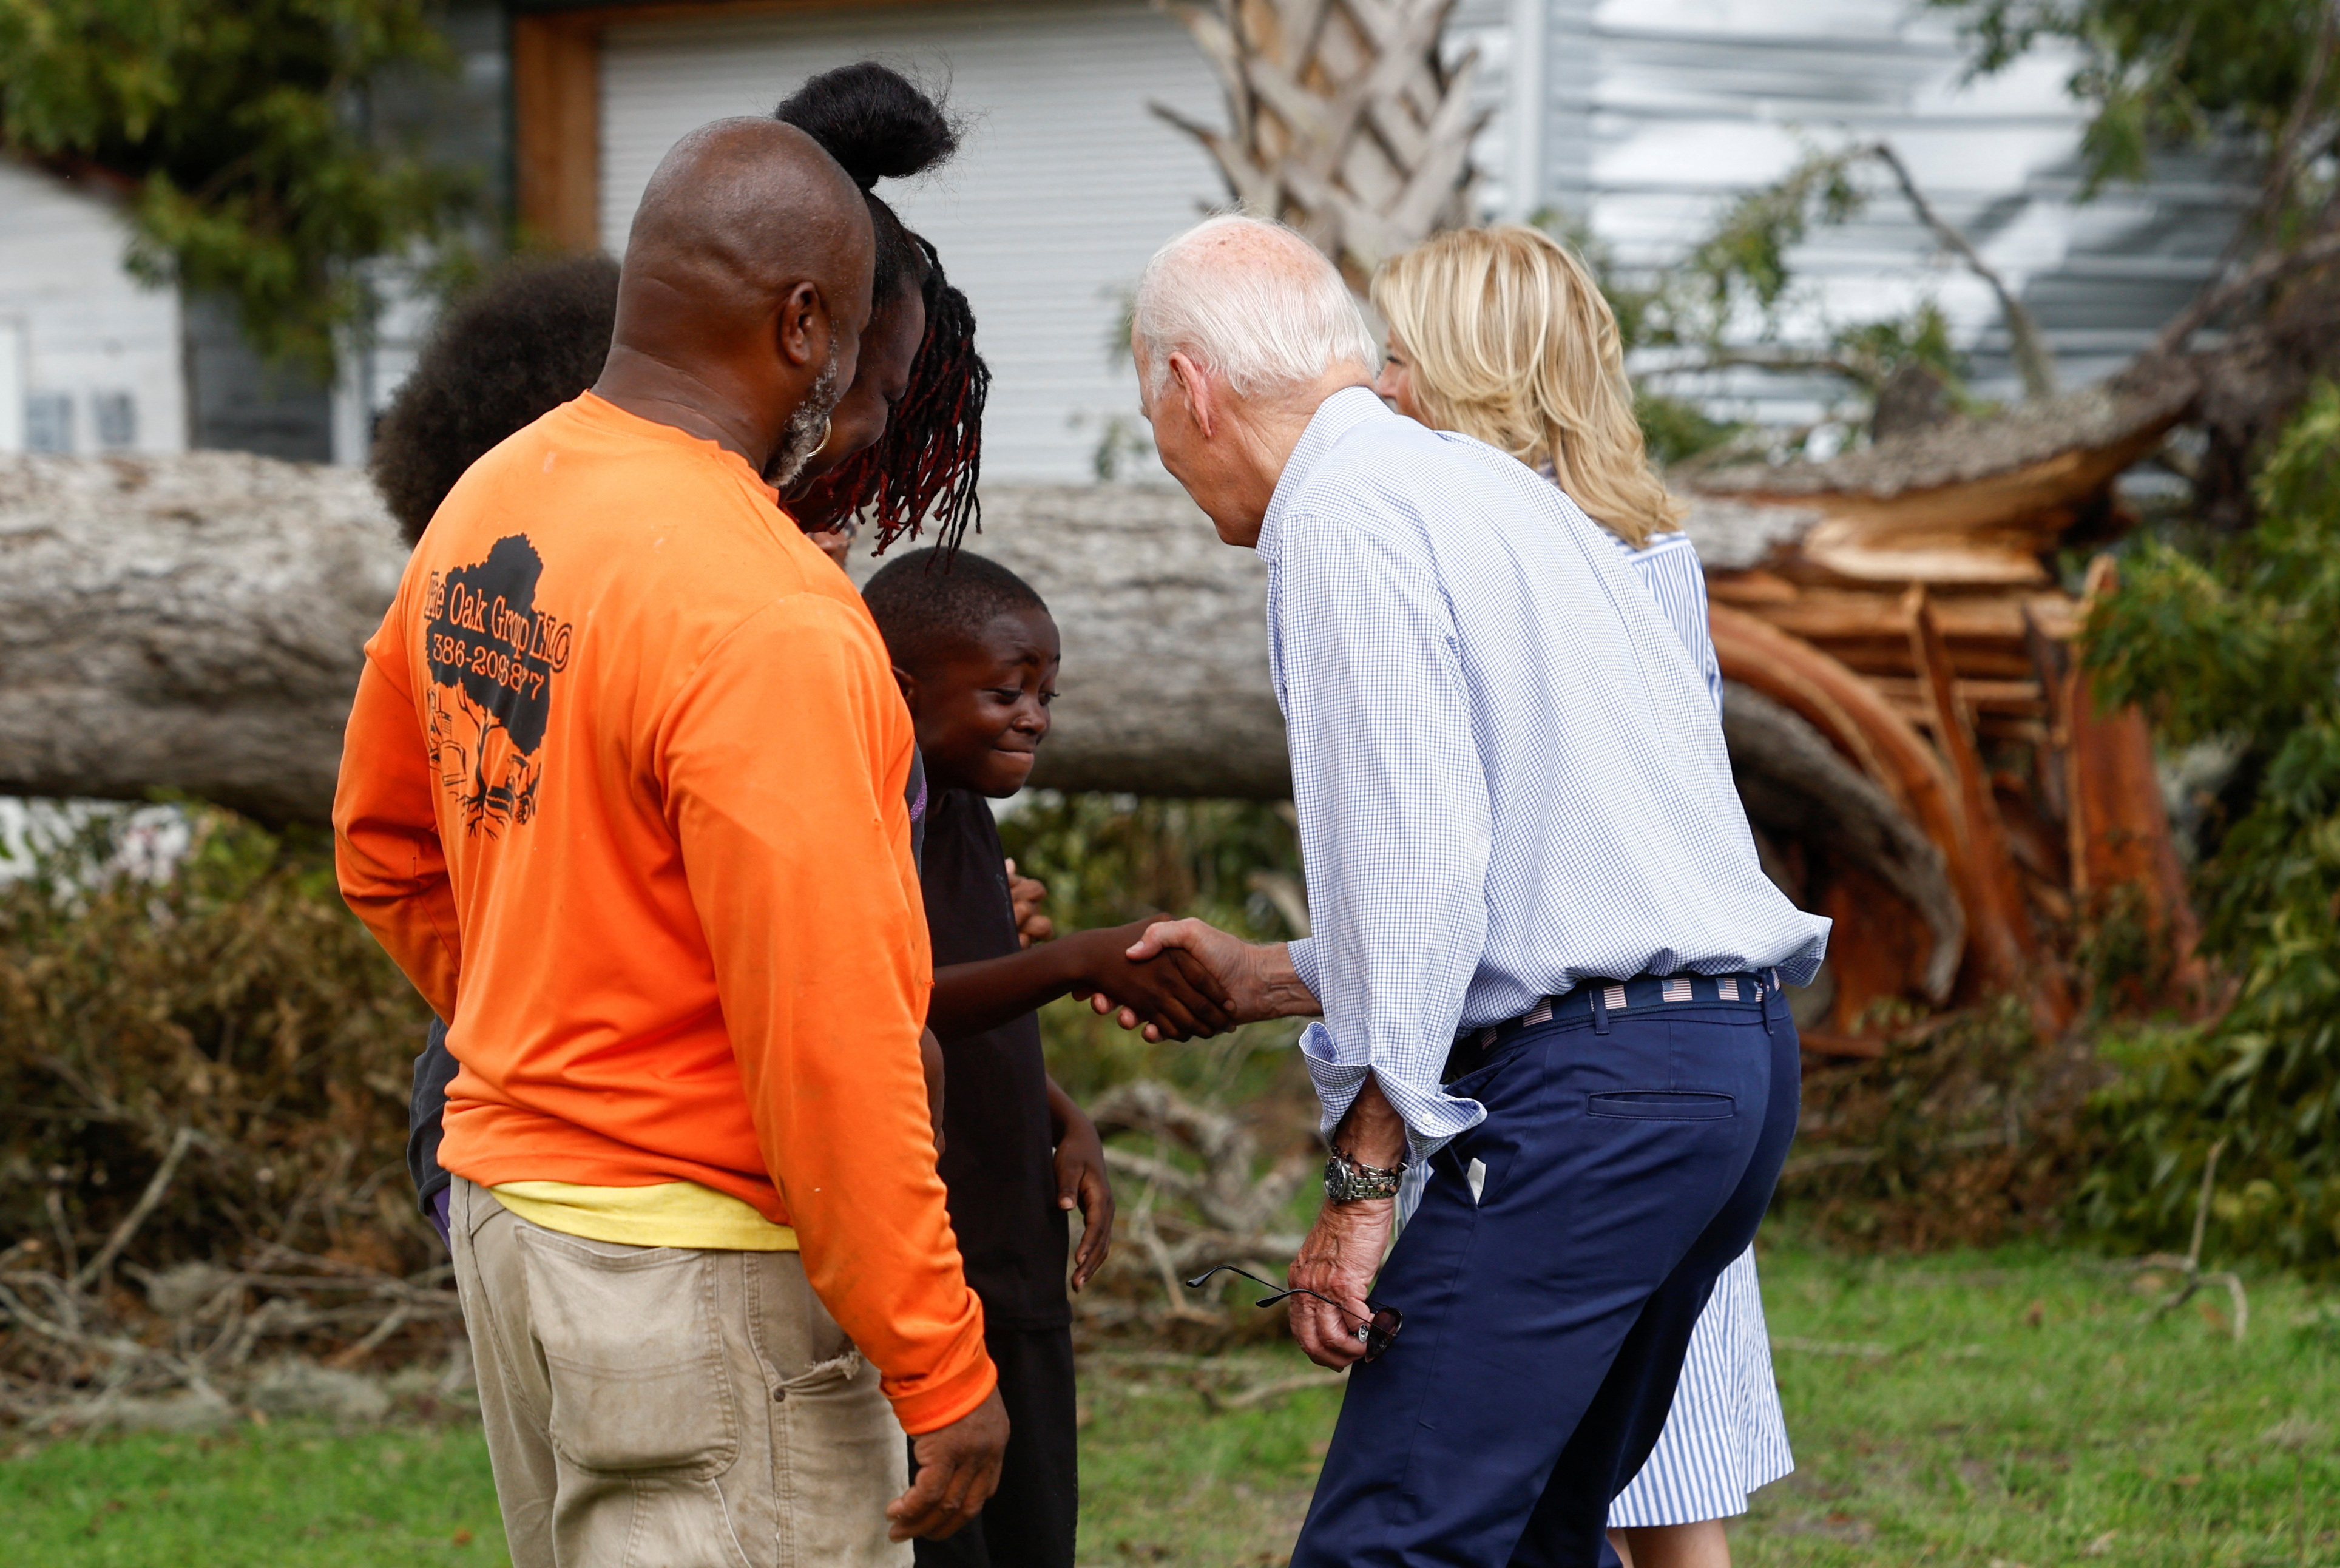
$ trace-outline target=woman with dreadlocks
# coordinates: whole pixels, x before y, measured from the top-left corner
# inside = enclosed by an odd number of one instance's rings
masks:
[[[932,246],[910,234],[898,283],[878,273],[873,334],[892,313],[925,314],[917,372],[879,440],[790,497],[789,507],[808,529],[863,514],[884,544],[922,518],[934,517],[945,547],[896,561],[869,581],[867,596],[908,700],[935,786],[920,881],[937,969],[928,1017],[947,1065],[947,1139],[938,1162],[968,1283],[984,1304],[986,1340],[1012,1427],[998,1485],[976,1520],[948,1539],[914,1543],[918,1568],[1074,1568],[1077,1522],[1077,1419],[1067,1285],[1068,1210],[1080,1208],[1084,1227],[1068,1283],[1079,1290],[1106,1257],[1114,1206],[1096,1126],[1047,1073],[1036,1009],[1068,991],[1092,992],[1130,1005],[1170,1037],[1225,1027],[1215,990],[1202,969],[1132,965],[1125,955],[1144,924],[1066,935],[1042,948],[1024,948],[988,801],[1021,786],[1042,735],[1056,667],[1057,630],[1034,590],[995,563],[949,550],[974,511],[977,428],[986,382],[964,298],[943,283]],[[908,132],[923,123],[938,147],[950,132],[939,119],[921,122],[917,90],[885,67],[864,63],[814,77],[777,113],[826,145],[864,189],[914,161],[921,147]],[[881,257],[899,225],[873,195]]]
[[[864,371],[834,412],[829,436],[785,499],[788,511],[815,537],[846,535],[865,522],[876,531],[878,549],[931,521],[947,551],[977,519],[981,420],[990,377],[974,345],[974,320],[965,296],[947,282],[934,245],[908,229],[873,189],[880,179],[910,177],[931,169],[957,151],[957,134],[941,107],[899,74],[872,61],[817,74],[776,109],[774,117],[805,131],[828,150],[866,194],[877,236],[872,320],[863,337]]]

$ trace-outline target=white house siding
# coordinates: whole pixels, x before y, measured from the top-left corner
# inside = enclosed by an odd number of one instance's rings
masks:
[[[1481,140],[1481,166],[1505,174],[1482,188],[1490,216],[1519,217],[1552,208],[1584,224],[1620,264],[1651,271],[1678,260],[1734,197],[1779,178],[1810,150],[1889,139],[1939,210],[1966,232],[2039,319],[2067,384],[2085,382],[2125,362],[2206,278],[2246,195],[2207,154],[2167,159],[2147,189],[2113,188],[2079,206],[2081,110],[2063,91],[2072,58],[2047,46],[1996,78],[1965,80],[1969,50],[1948,17],[1898,0],[1462,0],[1448,44],[1477,43],[1492,69],[1482,93],[1496,116]],[[1979,280],[1948,260],[1897,194],[1881,184],[1866,213],[1816,234],[1793,257],[1802,287],[1785,335],[1810,342],[1835,326],[1902,313],[1930,298],[1949,316],[1957,341],[1972,353],[1980,391],[2004,396],[2016,387],[1997,303]],[[1742,374],[1711,377],[1696,386],[1726,410],[1770,422],[1796,422],[1821,413],[1832,383]],[[1541,32],[1542,113],[1536,137],[1521,138],[1522,41]]]
[[[1135,378],[1108,351],[1124,298],[1155,248],[1225,196],[1214,165],[1190,140],[1147,111],[1152,100],[1214,123],[1224,117],[1221,96],[1203,58],[1182,26],[1136,0],[1088,0],[1056,5],[901,6],[843,13],[636,23],[610,29],[601,60],[603,243],[617,253],[654,164],[684,132],[719,115],[765,113],[813,72],[873,56],[948,85],[951,108],[968,118],[966,145],[942,172],[902,189],[880,188],[909,223],[936,243],[952,282],[967,292],[979,324],[978,342],[996,376],[986,428],[986,477],[1036,481],[1087,481],[1107,420],[1136,418]]]
[[[128,231],[112,195],[20,164],[0,159],[0,452],[36,449],[90,454],[111,451],[158,453],[183,450],[187,427],[180,372],[181,312],[175,291],[144,289],[123,270]]]

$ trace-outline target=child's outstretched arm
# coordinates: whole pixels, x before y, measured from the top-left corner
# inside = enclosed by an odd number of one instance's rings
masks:
[[[1223,1033],[1231,1024],[1220,988],[1205,966],[1183,950],[1170,950],[1153,959],[1131,960],[1125,952],[1160,916],[1120,927],[1080,932],[998,958],[937,968],[927,1022],[937,1037],[948,1041],[994,1027],[1075,991],[1104,995],[1155,1027],[1161,1037],[1182,1040]]]
[[[1051,1077],[1047,1080],[1047,1095],[1056,1145],[1055,1169],[1060,1207],[1068,1211],[1077,1207],[1084,1219],[1084,1231],[1074,1258],[1071,1287],[1077,1292],[1092,1278],[1109,1255],[1115,1207],[1100,1136],[1094,1123]]]

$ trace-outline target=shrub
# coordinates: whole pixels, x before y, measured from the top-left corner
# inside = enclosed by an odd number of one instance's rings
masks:
[[[2077,1176],[2087,1167],[2092,1130],[2084,1126],[2085,1108],[2104,1071],[2083,1041],[2041,1041],[2023,997],[2004,997],[1972,1009],[1904,1021],[1880,1037],[1888,1053],[1877,1061],[1806,1062],[1800,1127],[1780,1185],[1780,1202],[1834,1242],[1902,1249],[1993,1245],[2018,1235],[2057,1230]]]
[[[2159,1245],[2183,1241],[2210,1147],[2226,1139],[2211,1214],[2224,1227],[2213,1249],[2327,1270],[2340,1259],[2340,389],[2321,388],[2271,452],[2256,482],[2260,521],[2246,535],[2198,557],[2147,542],[2130,556],[2118,590],[2099,602],[2087,628],[2087,654],[2106,703],[2143,702],[2168,743],[2220,741],[2239,757],[2197,878],[2207,948],[2236,978],[2233,1003],[2216,1021],[2130,1041],[2121,1078],[2099,1096],[2093,1113],[2111,1148],[2080,1192],[2081,1214],[2103,1230]]]
[[[0,1097],[10,1107],[0,1142],[0,1236],[37,1251],[90,1255],[131,1209],[182,1130],[192,1136],[189,1152],[129,1255],[151,1269],[192,1260],[222,1261],[240,1247],[267,1242],[396,1275],[441,1261],[437,1243],[415,1212],[402,1156],[410,1067],[428,1017],[423,1003],[338,898],[322,846],[292,844],[224,812],[192,807],[193,844],[174,872],[160,881],[101,870],[114,860],[109,819],[102,818],[75,843],[44,856],[38,874],[0,886]]]

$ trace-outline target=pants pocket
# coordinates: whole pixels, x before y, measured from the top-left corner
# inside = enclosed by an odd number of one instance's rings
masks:
[[[912,1553],[887,1542],[884,1509],[907,1484],[908,1444],[878,1385],[878,1370],[850,1346],[843,1354],[805,1368],[784,1382],[777,1412],[778,1470],[786,1478],[782,1509],[788,1550],[778,1555],[781,1562],[821,1568],[904,1568]]]
[[[1686,1120],[1720,1120],[1730,1118],[1736,1112],[1736,1098],[1729,1094],[1700,1092],[1649,1091],[1618,1091],[1589,1095],[1587,1110],[1591,1116],[1636,1119]]]
[[[604,1473],[661,1472],[697,1479],[719,1475],[737,1459],[739,1443],[737,1408],[718,1324],[711,1255],[687,1249],[632,1247],[566,1236],[522,1222],[518,1227],[533,1331],[545,1360],[550,1393],[550,1437],[561,1456],[583,1471]]]

